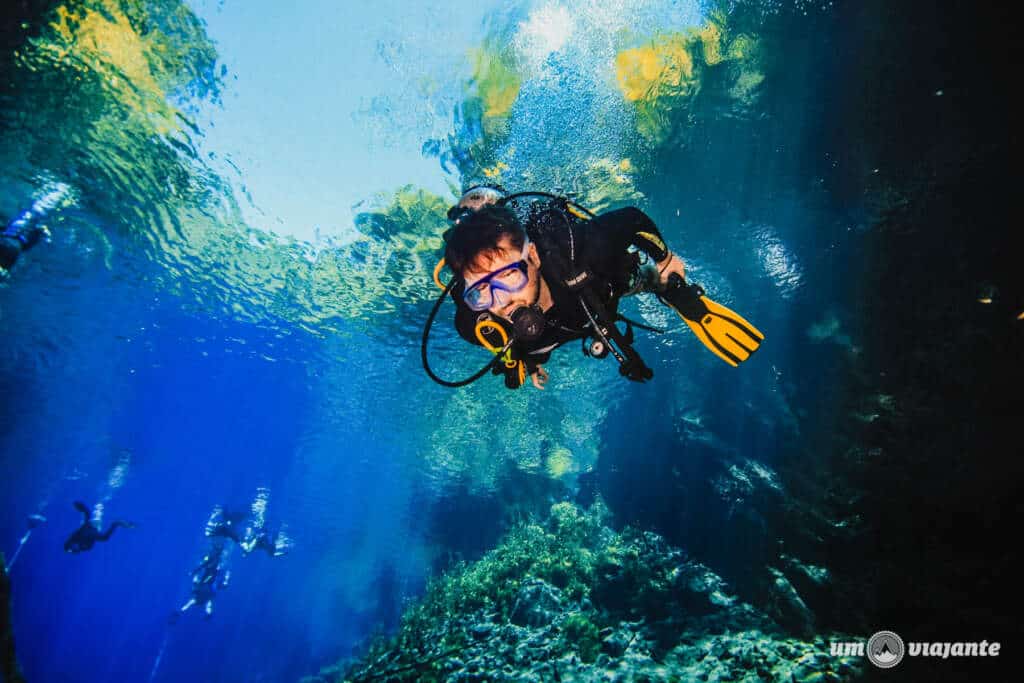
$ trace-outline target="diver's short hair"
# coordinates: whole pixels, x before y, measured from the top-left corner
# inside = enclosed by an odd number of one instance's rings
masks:
[[[513,211],[506,207],[496,206],[486,206],[480,210],[465,217],[450,231],[445,251],[445,261],[452,271],[461,275],[467,266],[471,265],[482,256],[500,254],[499,242],[507,236],[515,250],[521,250],[526,241],[526,232]]]

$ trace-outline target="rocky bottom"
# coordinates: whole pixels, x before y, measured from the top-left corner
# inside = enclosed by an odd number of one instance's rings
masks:
[[[472,565],[460,565],[430,585],[423,599],[406,611],[397,636],[373,643],[364,657],[322,671],[303,681],[451,681],[456,682],[511,681],[788,681],[804,683],[853,680],[864,674],[864,658],[831,656],[828,642],[857,640],[841,633],[820,634],[810,640],[786,633],[770,616],[730,594],[721,578],[653,533],[630,530],[615,532],[604,525],[605,516],[600,504],[585,512],[569,503],[556,504],[546,525],[525,524],[512,530],[500,546]]]

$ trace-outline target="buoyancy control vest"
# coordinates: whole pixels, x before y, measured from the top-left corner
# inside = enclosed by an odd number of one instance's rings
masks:
[[[619,363],[620,374],[631,380],[643,382],[654,375],[633,348],[632,322],[616,314],[618,298],[614,288],[588,268],[580,236],[587,222],[595,217],[591,212],[564,196],[541,192],[520,192],[505,197],[498,203],[513,208],[539,253],[541,274],[547,283],[554,303],[553,309],[570,315],[574,329],[567,329],[571,338],[583,338],[584,354],[599,358],[612,354]],[[495,374],[504,374],[507,388],[519,388],[546,358],[551,349],[536,350],[532,343],[524,342],[522,330],[517,334],[516,326],[487,312],[472,311],[463,300],[464,283],[459,275],[454,277],[443,287],[438,276],[444,264],[443,259],[435,270],[435,282],[443,289],[425,324],[421,348],[422,362],[427,373],[435,382],[452,387],[463,386],[480,378],[490,370]],[[446,295],[450,294],[457,307],[455,322],[459,334],[468,341],[488,348],[495,356],[485,367],[467,379],[454,382],[443,380],[431,371],[427,358],[427,343],[432,323]],[[456,224],[470,211],[453,208],[448,217]],[[626,333],[620,332],[615,323],[618,319],[626,322]]]

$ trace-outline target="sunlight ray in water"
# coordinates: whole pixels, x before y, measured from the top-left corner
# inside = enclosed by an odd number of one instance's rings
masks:
[[[1004,459],[1021,382],[1019,266],[1001,240],[1014,190],[1001,163],[1013,155],[1002,94],[1012,86],[985,62],[1013,39],[998,10],[812,0],[558,0],[346,3],[221,0],[22,0],[4,5],[0,35],[0,386],[5,387],[0,422],[0,534],[13,553],[0,582],[0,625],[14,624],[19,659],[0,651],[5,671],[19,662],[28,680],[580,680],[853,680],[872,664],[843,654],[882,611],[919,627],[956,629],[1005,598],[1014,562],[976,542],[976,525],[1011,535],[1015,459]],[[482,216],[451,208],[468,186],[486,182],[477,199],[526,190],[553,195],[501,200],[529,230],[521,257],[471,246]],[[450,268],[461,260],[485,270],[467,293]],[[478,383],[449,386],[480,370]]]

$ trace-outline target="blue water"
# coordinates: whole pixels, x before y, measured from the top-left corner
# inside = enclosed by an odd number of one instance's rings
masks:
[[[421,88],[384,93],[348,112],[335,100],[316,120],[329,132],[288,130],[290,154],[318,148],[317,135],[366,136],[368,147],[337,163],[352,177],[379,158],[391,180],[331,226],[258,188],[298,183],[315,198],[343,186],[345,177],[303,176],[295,159],[263,159],[257,135],[219,136],[213,124],[221,105],[231,118],[232,73],[248,57],[228,39],[224,55],[197,59],[161,93],[197,123],[169,133],[155,124],[162,116],[102,79],[78,101],[63,103],[57,65],[54,85],[7,54],[4,64],[18,80],[4,95],[2,217],[14,216],[57,181],[73,187],[70,201],[48,212],[52,238],[24,255],[1,286],[0,551],[18,558],[11,570],[15,634],[22,667],[30,681],[294,681],[359,649],[369,636],[394,630],[404,606],[441,567],[477,557],[494,544],[517,505],[533,510],[597,484],[619,521],[659,529],[738,583],[768,549],[765,538],[723,538],[702,513],[721,503],[715,491],[682,500],[675,479],[711,477],[719,464],[753,460],[770,471],[797,452],[807,468],[817,467],[816,435],[838,410],[841,372],[861,353],[855,280],[863,265],[875,201],[845,193],[856,142],[830,138],[826,114],[849,97],[832,80],[845,63],[828,42],[842,32],[827,3],[800,3],[789,19],[793,36],[766,35],[761,63],[708,72],[697,99],[668,111],[668,135],[645,139],[636,114],[616,88],[611,44],[625,35],[650,36],[703,26],[710,9],[698,3],[620,3],[608,12],[570,2],[578,28],[569,42],[523,68],[518,97],[501,126],[480,118],[471,58],[430,52],[428,29],[403,41],[381,26],[376,51],[353,57]],[[637,347],[656,375],[642,386],[619,379],[613,360],[587,361],[572,343],[551,360],[549,389],[509,392],[494,377],[457,392],[431,384],[419,366],[419,332],[436,293],[428,277],[439,251],[444,212],[393,211],[407,182],[448,204],[456,187],[487,175],[499,160],[501,180],[512,189],[579,189],[596,209],[637,203],[650,215],[708,293],[756,323],[768,340],[751,361],[735,371],[718,361],[656,301],[629,301],[622,312],[670,330],[665,336],[642,335]],[[246,510],[260,490],[268,492],[267,528],[285,528],[294,546],[282,557],[230,551],[230,584],[217,596],[210,620],[196,608],[167,621],[189,598],[189,573],[210,546],[203,529],[215,505]],[[544,5],[528,3],[461,16],[458,30],[434,18],[469,46],[512,43]],[[65,555],[62,542],[81,522],[74,500],[103,505],[103,524],[122,518],[137,524],[81,555]],[[446,376],[466,375],[487,360],[447,331],[447,306],[430,353]],[[310,98],[311,90],[289,96],[287,77],[263,84],[244,71],[233,76],[243,97],[275,85],[273,98]],[[169,30],[165,2],[152,3],[153,20],[186,48],[216,44],[217,36]],[[196,2],[210,34],[247,25]],[[314,47],[340,69],[348,55],[319,36]],[[748,66],[766,79],[747,99],[738,74]],[[746,21],[788,13],[773,3],[752,3]],[[566,471],[551,472],[545,458],[558,447],[572,454]],[[627,159],[641,168],[620,184],[606,178]],[[30,513],[47,517],[18,550]],[[249,116],[255,129],[274,125],[270,114]],[[45,36],[43,14],[22,18]],[[402,177],[403,154],[418,177]],[[302,71],[280,55],[274,67]]]
[[[19,595],[41,598],[16,602],[20,642],[49,642],[46,648],[24,648],[24,670],[50,680],[144,680],[163,638],[168,640],[161,675],[172,681],[186,675],[206,680],[254,680],[268,671],[299,671],[311,659],[328,657],[332,650],[387,615],[375,613],[379,596],[369,584],[379,567],[395,567],[399,574],[410,571],[393,515],[402,515],[400,487],[392,473],[394,453],[351,413],[351,429],[314,444],[302,437],[311,397],[295,364],[258,363],[223,352],[180,354],[181,339],[225,334],[254,341],[259,331],[204,324],[166,310],[141,351],[123,351],[116,366],[130,378],[115,405],[99,409],[102,431],[94,429],[97,407],[87,405],[56,434],[39,430],[6,442],[5,452],[56,454],[35,460],[8,484],[22,495],[5,497],[13,509],[38,509],[49,521],[34,532],[12,572]],[[297,546],[292,554],[275,560],[261,554],[231,558],[232,583],[216,602],[215,619],[205,623],[194,610],[169,629],[166,616],[187,600],[188,573],[205,551],[204,524],[214,504],[245,507],[261,485],[272,490],[268,517],[272,524],[289,523]],[[92,504],[107,497],[107,521],[124,516],[139,527],[118,531],[108,544],[82,556],[62,556],[63,537],[81,522],[70,501],[78,498]],[[327,482],[311,481],[297,452],[331,450],[336,456]],[[121,452],[131,455],[124,482],[114,491],[105,475]],[[355,594],[340,595],[334,580],[340,575],[348,576]],[[282,628],[296,634],[294,649],[280,642]],[[89,629],[54,629],[54,624],[90,624]],[[17,533],[17,519],[3,529],[9,539]],[[357,483],[368,481],[380,482],[369,490]],[[239,623],[247,623],[244,637],[238,637]],[[161,368],[151,367],[153,357],[161,358]]]

